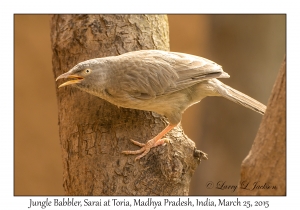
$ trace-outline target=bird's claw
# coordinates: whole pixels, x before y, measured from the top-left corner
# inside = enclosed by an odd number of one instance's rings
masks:
[[[131,142],[138,146],[143,147],[145,146],[145,143],[141,143],[132,139],[130,139]]]
[[[123,154],[132,155],[138,154],[142,153],[142,154],[136,157],[135,160],[135,161],[141,158],[147,154],[150,150],[152,148],[162,144],[166,141],[166,142],[169,140],[165,139],[161,139],[157,140],[153,139],[149,140],[146,144],[142,143],[136,141],[131,139],[131,142],[135,144],[136,145],[142,147],[138,150],[132,151],[122,151]]]

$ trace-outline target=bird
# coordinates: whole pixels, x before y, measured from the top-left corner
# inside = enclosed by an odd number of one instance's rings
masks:
[[[206,58],[184,53],[159,50],[139,50],[125,53],[121,55],[90,59],[79,63],[67,72],[57,77],[56,81],[60,79],[70,79],[57,87],[59,88],[70,85],[88,93],[101,98],[119,107],[135,109],[155,112],[168,118],[168,125],[157,135],[145,143],[141,143],[133,140],[130,141],[141,148],[134,151],[123,151],[122,153],[128,155],[138,155],[135,160],[142,158],[154,147],[164,144],[165,139],[161,138],[180,123],[184,111],[189,107],[199,102],[204,98],[208,96],[221,96],[234,102],[250,109],[263,115],[266,109],[265,105],[243,93],[223,83],[218,79],[231,77],[227,73],[223,71],[222,66]]]

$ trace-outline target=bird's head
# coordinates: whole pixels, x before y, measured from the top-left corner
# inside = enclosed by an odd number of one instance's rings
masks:
[[[92,88],[93,89],[94,89],[96,85],[100,85],[104,83],[106,79],[106,68],[105,61],[102,59],[92,59],[80,63],[73,67],[72,69],[56,78],[56,81],[60,79],[71,79],[59,85],[59,88],[69,85],[73,85],[81,89],[87,90]]]

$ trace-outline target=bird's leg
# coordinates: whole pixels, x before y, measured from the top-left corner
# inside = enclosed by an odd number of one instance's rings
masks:
[[[135,151],[124,151],[121,153],[126,154],[138,154],[143,153],[135,158],[135,160],[137,160],[146,155],[150,150],[152,148],[162,144],[165,142],[164,139],[160,139],[177,125],[172,125],[170,124],[162,131],[156,136],[155,137],[144,144],[145,143],[141,143],[133,140],[130,140],[135,144],[143,148],[140,149]]]

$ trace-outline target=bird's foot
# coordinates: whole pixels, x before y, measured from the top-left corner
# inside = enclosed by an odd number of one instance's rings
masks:
[[[136,145],[141,147],[141,149],[133,151],[122,151],[123,154],[131,155],[138,154],[143,153],[134,159],[137,160],[141,158],[147,154],[150,150],[152,148],[163,144],[169,140],[165,139],[157,139],[159,140],[153,139],[150,140],[146,143],[141,143],[131,139],[132,143],[134,143]]]

